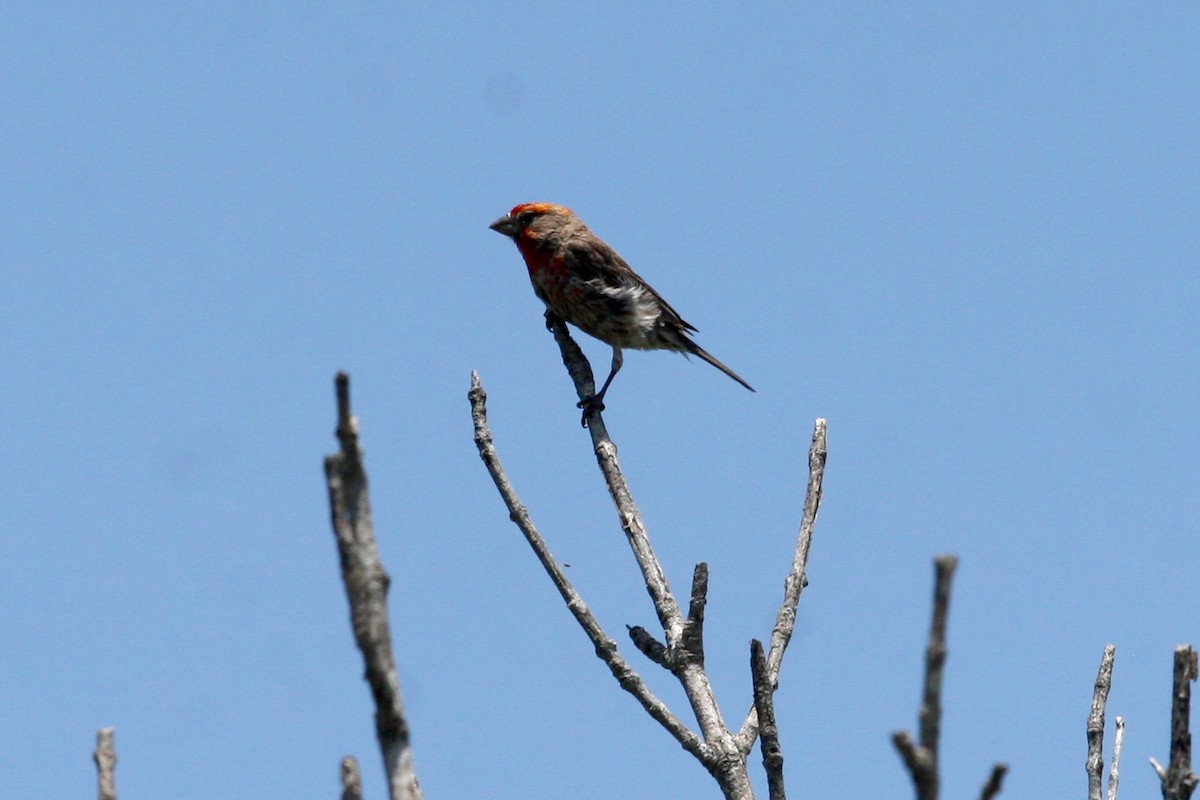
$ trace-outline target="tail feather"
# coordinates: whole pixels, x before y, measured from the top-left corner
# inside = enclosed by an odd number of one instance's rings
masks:
[[[696,355],[728,376],[752,392],[757,391],[750,384],[734,372],[719,360],[694,342],[685,338],[687,345],[687,352]]]

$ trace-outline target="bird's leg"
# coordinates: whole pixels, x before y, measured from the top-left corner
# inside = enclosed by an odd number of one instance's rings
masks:
[[[602,401],[610,385],[623,364],[623,356],[622,349],[614,344],[610,372],[600,390],[594,397],[594,402],[598,404],[603,408]]]
[[[621,348],[614,345],[610,372],[598,393],[578,403],[577,406],[583,410],[581,424],[587,428],[587,417],[593,410],[600,411],[604,410],[603,398],[613,380],[623,363],[623,356]]]

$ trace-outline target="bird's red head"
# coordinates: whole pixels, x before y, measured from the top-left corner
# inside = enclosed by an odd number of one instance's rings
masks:
[[[528,213],[537,215],[548,214],[554,214],[566,216],[574,216],[573,212],[569,209],[563,206],[551,203],[539,202],[532,202],[516,205],[509,213],[510,217]]]
[[[493,222],[489,227],[494,230],[515,240],[519,244],[523,241],[535,241],[566,223],[576,222],[578,219],[570,209],[556,204],[540,202],[518,204],[512,208],[509,214]]]

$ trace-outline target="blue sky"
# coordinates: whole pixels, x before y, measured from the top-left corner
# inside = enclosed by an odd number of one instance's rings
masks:
[[[717,797],[713,781],[612,682],[512,525],[474,451],[466,395],[472,368],[483,377],[499,452],[536,522],[611,635],[654,619],[574,409],[574,395],[514,247],[486,226],[515,203],[539,199],[570,205],[701,331],[697,340],[759,389],[753,396],[708,366],[667,353],[630,353],[608,399],[607,423],[674,589],[683,595],[696,560],[711,565],[707,662],[727,719],[748,707],[747,640],[768,635],[800,516],[812,419],[829,418],[830,458],[807,589],[777,698],[789,786],[803,796],[910,797],[889,733],[914,726],[935,553],[959,553],[944,704],[943,788],[947,796],[975,797],[993,760],[1011,764],[1004,798],[1067,796],[1084,792],[1085,720],[1103,645],[1118,645],[1109,716],[1128,718],[1122,788],[1131,797],[1158,793],[1146,756],[1166,757],[1172,646],[1200,640],[1200,411],[1200,10],[1187,4],[965,4],[898,9],[872,4],[608,4],[604,11],[567,4],[88,4],[12,5],[0,13],[0,336],[3,542],[0,546],[0,796],[68,797],[92,792],[94,730],[115,725],[122,797],[335,797],[340,756],[358,755],[370,797],[384,796],[369,703],[337,573],[320,463],[335,447],[332,374],[347,369],[364,440],[418,773],[429,797]],[[650,684],[683,715],[682,694],[626,645]],[[603,371],[608,347],[587,339],[583,348]]]

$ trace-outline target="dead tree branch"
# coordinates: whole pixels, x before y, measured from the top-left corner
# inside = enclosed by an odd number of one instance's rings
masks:
[[[752,709],[742,730],[736,735],[726,727],[704,668],[703,625],[708,575],[706,564],[696,565],[688,611],[685,619],[652,548],[640,512],[625,481],[617,459],[617,449],[609,437],[599,407],[585,405],[585,423],[591,437],[594,453],[618,514],[618,520],[639,567],[663,632],[661,641],[640,625],[628,628],[634,644],[649,659],[670,671],[680,682],[700,728],[699,737],[683,725],[643,685],[633,669],[618,655],[615,643],[605,635],[564,576],[537,533],[499,465],[486,419],[485,396],[477,375],[473,374],[470,395],[477,447],[513,519],[527,539],[566,602],[619,682],[712,773],[727,798],[753,798],[745,761],[758,732],[757,712]],[[825,422],[818,420],[810,456],[811,473],[803,523],[791,574],[785,588],[785,599],[765,662],[765,675],[774,686],[782,656],[794,624],[796,603],[806,581],[804,571],[819,501],[825,454]],[[594,378],[589,364],[562,321],[547,314],[547,326],[553,333],[581,402],[594,394]]]
[[[117,795],[115,785],[115,766],[117,762],[117,756],[114,745],[114,729],[110,727],[100,729],[97,733],[97,742],[93,757],[98,773],[98,800],[117,800]]]
[[[703,635],[704,614],[707,602],[708,580],[708,564],[701,562],[696,565],[694,569],[689,609],[682,640],[682,648],[688,657],[703,667],[704,660]]]
[[[391,800],[421,800],[422,793],[413,768],[409,729],[404,711],[392,648],[386,599],[390,580],[379,557],[371,516],[367,478],[358,441],[357,420],[350,413],[349,378],[344,372],[336,376],[339,452],[325,458],[325,468],[333,529],[337,544],[342,575],[350,607],[353,634],[364,659],[366,677],[376,708],[375,720],[377,737],[381,748]]]
[[[929,636],[925,653],[925,671],[921,705],[919,711],[919,741],[914,743],[911,734],[906,731],[893,733],[892,740],[912,779],[917,800],[937,800],[939,793],[939,773],[938,756],[941,714],[941,692],[945,662],[947,657],[946,633],[952,580],[958,557],[952,555],[942,555],[934,559],[935,571],[934,602]],[[998,795],[1007,766],[998,762],[993,768],[980,796],[990,798]]]
[[[360,771],[359,766],[355,758],[348,756],[343,758],[340,767],[342,790],[341,800],[363,800]]]
[[[755,708],[759,722],[761,747],[764,770],[767,776],[770,800],[786,800],[783,770],[784,761],[776,724],[773,701],[774,687],[768,672],[766,659],[762,643],[756,639],[751,641],[751,669]]]
[[[587,415],[587,424],[597,461],[617,511],[619,522],[641,572],[664,634],[665,651],[663,657],[667,666],[680,682],[700,728],[709,755],[701,761],[721,786],[727,797],[752,797],[743,754],[725,724],[701,659],[697,660],[687,649],[695,641],[685,641],[686,624],[663,570],[651,546],[640,510],[635,503],[619,466],[616,447],[608,435],[599,408],[593,407]],[[550,319],[549,325],[560,348],[564,364],[575,385],[581,402],[592,394],[594,387],[590,366],[562,320]]]
[[[519,528],[575,618],[591,641],[597,654],[609,668],[621,687],[634,696],[648,713],[674,736],[684,749],[703,760],[707,755],[702,740],[674,715],[645,685],[634,669],[619,653],[616,642],[606,634],[582,598],[572,585],[536,528],[527,509],[520,501],[500,461],[487,420],[486,395],[477,374],[473,372],[469,394],[475,433],[475,441],[481,457],[509,512],[510,518]]]
[[[944,666],[947,655],[946,634],[951,585],[958,558],[952,555],[943,555],[935,559],[935,584],[933,614],[925,655],[925,673],[919,717],[919,743],[914,743],[910,734],[904,730],[893,734],[893,741],[912,778],[918,800],[936,800],[939,792],[938,753],[941,714],[940,699]]]
[[[1123,717],[1117,716],[1115,720],[1115,728],[1112,759],[1107,800],[1117,800],[1119,781],[1119,764],[1124,734],[1125,722]]]
[[[991,800],[997,796],[1001,789],[1003,780],[1008,768],[1006,764],[1000,763],[996,763],[993,767],[988,779],[981,791],[980,800]]]
[[[1088,795],[1089,800],[1102,800],[1103,758],[1103,742],[1106,704],[1111,685],[1113,665],[1115,656],[1115,646],[1110,644],[1105,647],[1095,684],[1091,708],[1086,727],[1088,752],[1085,766],[1089,782]]]
[[[795,627],[797,609],[801,593],[808,584],[806,568],[814,530],[822,496],[824,471],[827,457],[827,425],[825,419],[819,418],[815,421],[809,452],[809,475],[803,512],[790,570],[784,582],[784,596],[772,632],[766,666],[768,675],[773,685],[777,683],[783,657]],[[757,736],[758,721],[756,708],[752,706],[737,736],[739,751],[748,754]]]
[[[1197,679],[1197,652],[1189,645],[1182,645],[1175,648],[1173,676],[1170,755],[1168,767],[1164,769],[1154,758],[1149,760],[1160,780],[1164,800],[1189,800],[1200,779],[1191,770],[1191,739],[1189,727],[1191,683]]]
[[[660,623],[666,635],[666,644],[669,649],[679,648],[683,634],[684,622],[678,605],[669,587],[668,581],[651,548],[640,511],[635,504],[620,469],[615,446],[609,437],[599,407],[591,407],[586,419],[596,458],[618,513],[620,523],[641,571]],[[570,335],[564,322],[556,318],[550,321],[550,327],[560,348],[564,364],[575,385],[581,402],[594,393],[593,374],[589,363]]]

